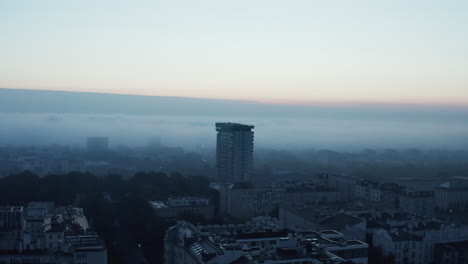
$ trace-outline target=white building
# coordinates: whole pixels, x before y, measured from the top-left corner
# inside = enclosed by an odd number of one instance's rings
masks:
[[[86,263],[107,264],[107,251],[101,239],[89,226],[86,218],[83,213],[83,209],[74,207],[54,207],[54,203],[42,202],[29,203],[25,213],[22,207],[3,207],[0,208],[0,225],[7,227],[9,231],[16,236],[6,236],[0,232],[0,263],[71,264],[81,264]],[[37,228],[42,228],[42,235],[40,230]]]
[[[437,221],[397,221],[393,222],[388,220],[389,225],[385,227],[375,229],[373,232],[373,243],[375,247],[380,247],[384,256],[394,256],[396,264],[412,263],[419,264],[433,263],[435,254],[435,244],[464,241],[468,240],[468,228],[451,225]]]

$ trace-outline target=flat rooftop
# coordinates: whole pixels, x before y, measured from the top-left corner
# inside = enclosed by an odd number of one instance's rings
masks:
[[[216,125],[216,130],[218,131],[222,130],[233,131],[249,131],[255,127],[252,125],[248,125],[236,123],[229,123],[231,122],[225,123],[222,122],[218,122],[214,125]]]
[[[21,206],[0,206],[0,212],[21,212],[23,211],[23,207]]]
[[[165,201],[151,201],[149,202],[151,206],[152,207],[158,209],[163,208],[167,208],[168,206],[163,202]]]

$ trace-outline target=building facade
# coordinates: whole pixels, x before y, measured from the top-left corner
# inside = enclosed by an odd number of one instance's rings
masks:
[[[243,225],[203,226],[195,226],[188,222],[180,221],[174,226],[167,230],[164,242],[165,264],[200,263],[221,263],[225,264],[250,263],[279,264],[330,263],[337,264],[346,263],[367,264],[367,258],[368,244],[357,240],[347,240],[338,232],[331,230],[325,230],[317,232],[302,232],[289,229],[276,228],[264,223],[265,218],[259,218],[262,224],[257,224],[255,219]]]
[[[25,211],[23,207],[0,207],[0,222],[6,228],[0,228],[0,230],[8,230],[8,234],[5,234],[0,231],[0,263],[23,263],[46,264],[107,264],[107,250],[102,241],[99,235],[90,228],[87,220],[83,213],[83,209],[75,207],[55,207],[54,203],[44,202],[34,202],[29,204]]]
[[[216,161],[218,180],[224,182],[239,182],[248,181],[251,179],[253,172],[253,147],[254,133],[252,130],[254,126],[232,123],[216,123],[217,139]]]
[[[337,191],[333,190],[317,188],[297,188],[291,189],[278,187],[272,188],[255,188],[251,186],[245,186],[241,184],[215,184],[211,186],[219,192],[219,212],[220,216],[230,216],[238,218],[249,218],[262,215],[266,215],[277,209],[280,205],[288,203],[326,203],[335,202],[340,200],[340,195]]]
[[[411,227],[395,227],[388,229],[380,229],[373,233],[373,240],[374,246],[381,248],[384,255],[393,255],[396,264],[403,264],[408,263],[421,264],[434,263],[435,259],[434,259],[436,247],[437,244],[441,244],[464,241],[468,240],[468,229],[455,227],[422,227],[418,230]]]
[[[202,217],[207,220],[212,220],[215,216],[215,208],[208,198],[194,197],[179,197],[175,198],[170,198],[166,201],[151,201],[150,204],[153,209],[157,215],[163,218],[170,219],[175,219],[180,216],[184,214],[191,214]]]
[[[22,249],[22,241],[23,233],[25,228],[24,211],[23,207],[17,206],[2,206],[0,209],[0,251],[18,250]]]
[[[463,226],[459,226],[435,217],[424,217],[402,211],[386,210],[382,211],[354,212],[359,216],[366,219],[367,223],[367,233],[371,238],[373,247],[380,249],[383,255],[394,259],[395,264],[416,264],[439,263],[435,261],[436,254],[436,245],[454,242],[468,241],[468,228]],[[443,262],[447,264],[453,262]]]
[[[356,186],[356,198],[367,206],[378,210],[387,209],[399,209],[422,216],[433,216],[434,212],[434,191],[424,191],[407,188],[399,184],[388,182],[378,182],[367,180],[360,180]]]
[[[464,180],[459,180],[445,183],[439,186],[435,190],[435,202],[436,206],[439,210],[448,211],[468,211],[468,181]]]
[[[319,207],[313,205],[297,204],[287,204],[280,207],[279,212],[279,219],[280,225],[284,228],[290,228],[298,230],[334,230],[342,233],[345,239],[354,240],[359,240],[364,241],[366,238],[366,220],[362,218],[336,210],[336,211],[331,208],[323,210]]]
[[[340,193],[341,201],[353,201],[356,196],[356,187],[358,180],[354,178],[346,176],[339,175],[333,174],[321,174],[317,176],[330,188],[336,190]]]

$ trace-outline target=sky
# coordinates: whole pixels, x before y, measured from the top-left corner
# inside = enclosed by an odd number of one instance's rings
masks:
[[[464,0],[322,0],[303,0],[277,1],[243,0],[233,1],[215,0],[127,1],[105,0],[56,1],[44,0],[0,0],[0,87],[7,88],[76,91],[261,101],[267,103],[352,102],[376,102],[468,105],[468,1]]]

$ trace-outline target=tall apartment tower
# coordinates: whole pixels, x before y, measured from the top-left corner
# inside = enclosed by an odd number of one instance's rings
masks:
[[[107,152],[109,148],[109,138],[107,137],[88,137],[87,140],[87,151],[91,153],[98,153]]]
[[[241,182],[250,180],[253,172],[253,145],[254,133],[252,130],[254,126],[232,123],[216,123],[217,139],[217,169],[218,179],[223,182]]]

